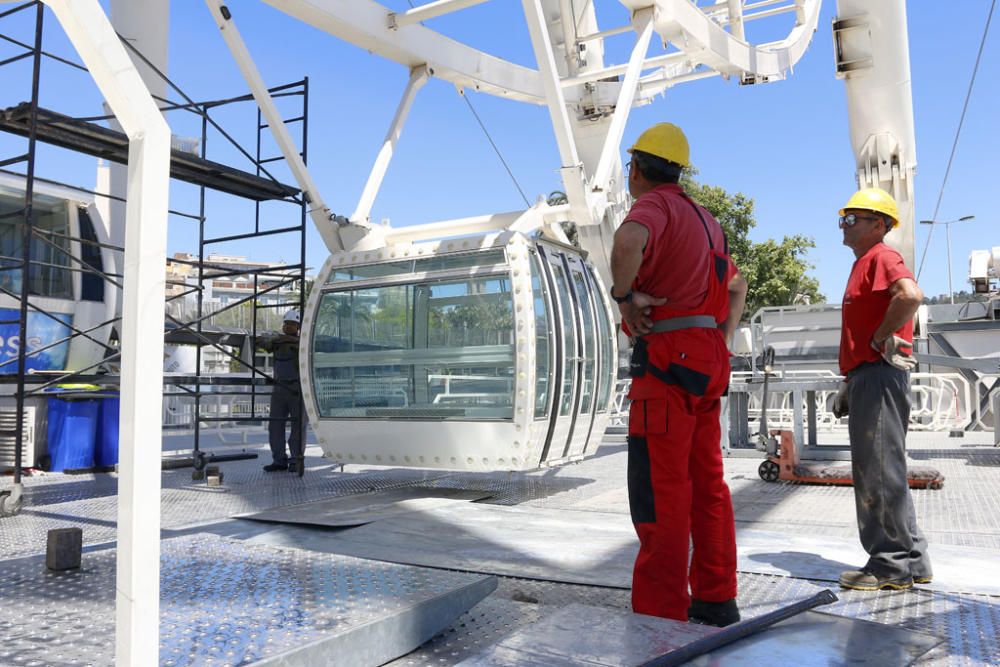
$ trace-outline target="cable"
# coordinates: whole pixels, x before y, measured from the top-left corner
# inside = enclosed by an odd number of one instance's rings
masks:
[[[526,207],[532,206],[529,201],[500,151],[490,135],[477,112],[476,112],[464,90],[459,92],[466,102],[470,110],[479,124],[485,135],[507,172],[525,203]]]
[[[939,210],[952,164],[957,148],[959,138],[969,104],[973,88],[990,27],[996,3],[996,0],[992,0],[989,12],[966,96],[947,165],[934,211],[931,220],[937,220]],[[933,232],[934,226],[932,223],[923,252],[917,274],[917,282],[920,277]]]

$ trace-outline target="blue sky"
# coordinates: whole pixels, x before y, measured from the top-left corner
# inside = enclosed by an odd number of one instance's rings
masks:
[[[626,145],[651,123],[668,120],[686,129],[701,181],[744,193],[755,200],[758,225],[752,236],[757,240],[801,232],[814,238],[818,246],[808,257],[828,299],[838,301],[853,256],[841,243],[836,223],[837,210],[854,190],[854,160],[849,144],[843,83],[834,77],[830,24],[836,4],[827,0],[812,44],[788,81],[745,87],[718,77],[680,85],[650,105],[634,110],[624,135]],[[230,2],[238,25],[269,86],[310,76],[309,164],[324,197],[336,213],[351,213],[408,76],[404,69],[293,20],[261,2]],[[389,218],[395,227],[523,207],[520,197],[466,105],[452,85],[433,79],[419,94],[373,213],[373,219]],[[990,4],[987,0],[964,0],[950,3],[908,2],[911,58],[917,145],[916,209],[918,220],[932,216]],[[1000,244],[1000,206],[986,171],[1000,149],[995,119],[1000,117],[1000,46],[995,17],[938,219],[974,214],[977,220],[951,226],[954,289],[963,289],[969,251]],[[559,160],[546,109],[471,93],[470,98],[529,199],[562,187],[556,172]],[[170,75],[193,99],[206,100],[243,94],[246,89],[202,1],[174,1],[171,13]],[[490,52],[530,66],[535,66],[518,1],[495,0],[453,16],[435,20],[430,26]],[[43,71],[42,104],[71,115],[100,114],[99,97],[85,76],[48,63]],[[45,149],[40,154],[39,174],[92,188],[92,161]],[[925,292],[932,295],[947,291],[944,228],[937,228],[920,279]],[[210,224],[222,235],[246,226],[253,209],[227,198],[209,199]],[[295,247],[271,241],[219,250],[263,260],[295,259]],[[2,107],[28,98],[26,65],[3,68]],[[246,106],[219,112],[220,122],[252,148],[254,111]],[[177,217],[171,221],[170,251],[195,251],[196,236],[191,223]],[[617,1],[596,0],[601,27],[623,24],[626,14]],[[192,187],[173,185],[172,207],[192,211],[196,201]],[[62,56],[73,52],[53,21],[47,30],[46,47]],[[246,168],[215,136],[210,138],[209,157]],[[316,232],[309,233],[308,263],[317,269],[327,255]],[[609,44],[608,63],[623,61],[632,38],[622,35]],[[198,134],[197,125],[174,114],[169,117],[176,134]],[[749,33],[754,41],[767,41],[785,28],[772,25]],[[0,22],[0,32],[13,34],[27,26],[17,18]],[[916,238],[918,263],[930,227],[920,226]],[[10,138],[0,137],[4,156],[12,152]],[[406,0],[388,0],[388,7],[407,9]]]

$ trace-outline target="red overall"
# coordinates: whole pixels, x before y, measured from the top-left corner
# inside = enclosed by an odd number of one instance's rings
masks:
[[[689,328],[645,336],[648,364],[644,377],[633,377],[630,394],[628,482],[631,516],[641,544],[633,572],[632,602],[634,612],[686,621],[691,596],[707,602],[720,602],[736,598],[736,553],[734,517],[729,489],[724,480],[721,450],[720,398],[728,386],[730,369],[728,348],[718,328]],[[709,314],[719,324],[728,317],[728,283],[736,271],[725,249],[724,237],[716,221],[696,207],[677,186],[656,189],[659,215],[638,217],[626,216],[627,220],[641,223],[651,231],[642,267],[632,288],[669,299],[666,305],[653,309],[652,320]],[[700,244],[708,257],[706,274],[675,276],[673,280],[708,288],[698,305],[678,308],[672,296],[654,291],[659,278],[675,271],[678,245]],[[672,234],[686,235],[685,243],[663,241]],[[714,226],[710,232],[706,217]],[[663,231],[673,225],[670,235]]]

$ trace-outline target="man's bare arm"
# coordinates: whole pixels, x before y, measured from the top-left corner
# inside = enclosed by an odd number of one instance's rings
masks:
[[[626,294],[635,280],[642,262],[645,245],[648,240],[648,231],[645,226],[631,221],[625,221],[615,232],[611,256],[611,270],[613,282],[612,291],[616,296],[622,296]]]
[[[901,278],[892,284],[889,289],[891,299],[885,315],[882,321],[873,336],[874,341],[880,344],[906,323],[913,318],[923,299],[923,294],[915,281],[909,278]]]
[[[649,236],[647,227],[634,222],[626,221],[616,230],[611,256],[612,294],[619,297],[627,295],[637,275],[643,259],[643,252]],[[667,299],[636,292],[631,301],[618,304],[620,315],[633,335],[643,335],[649,332],[652,325],[649,315],[652,307],[664,304]]]
[[[744,310],[748,288],[748,284],[742,274],[737,272],[730,281],[728,285],[729,299],[729,310],[727,318],[719,327],[722,331],[727,342],[731,342],[736,329],[738,326]]]

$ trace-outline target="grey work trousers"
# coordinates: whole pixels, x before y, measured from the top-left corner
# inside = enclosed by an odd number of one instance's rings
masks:
[[[269,442],[273,462],[280,465],[287,465],[289,458],[296,459],[303,453],[303,431],[304,411],[300,387],[291,388],[276,384],[273,388],[270,401],[270,420],[268,424]],[[287,441],[289,454],[286,454],[285,437],[286,420],[291,422],[291,432]]]
[[[914,508],[907,480],[905,444],[910,408],[909,374],[886,363],[864,363],[849,373],[849,431],[857,517],[861,543],[870,557],[864,569],[878,576],[887,578],[930,577],[932,573],[926,539],[917,525]]]

